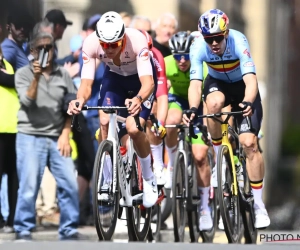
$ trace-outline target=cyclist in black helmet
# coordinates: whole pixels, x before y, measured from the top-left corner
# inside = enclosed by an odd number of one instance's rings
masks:
[[[180,31],[172,36],[169,42],[169,46],[173,54],[165,58],[166,74],[171,86],[168,95],[169,107],[166,124],[181,124],[183,111],[189,109],[188,98],[188,91],[190,80],[190,64],[189,51],[191,45],[196,38],[188,32],[184,31]],[[211,210],[209,206],[210,176],[210,168],[207,159],[208,147],[201,138],[201,134],[199,130],[194,131],[198,135],[198,139],[192,139],[192,151],[197,169],[198,169],[198,187],[201,201],[198,208],[199,216],[199,230],[202,231],[210,230],[213,226],[211,214]],[[174,160],[177,147],[177,128],[168,128],[166,139],[165,141],[169,159],[167,171],[165,188],[171,188],[172,184],[173,168]],[[201,106],[198,111],[199,114],[202,114],[203,107]]]

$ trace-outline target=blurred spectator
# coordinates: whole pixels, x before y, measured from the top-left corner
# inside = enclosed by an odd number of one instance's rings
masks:
[[[63,65],[67,62],[71,62],[72,63],[76,62],[78,58],[78,54],[73,54],[69,55],[64,58],[60,59],[57,59],[58,55],[58,51],[56,43],[58,40],[62,39],[64,32],[68,25],[72,25],[74,23],[72,22],[67,20],[64,14],[61,10],[55,9],[51,9],[53,10],[48,11],[45,17],[46,20],[53,24],[53,33],[52,33],[54,40],[54,51],[55,51],[54,55],[54,59],[55,59],[57,64],[62,65]]]
[[[51,34],[43,32],[33,33],[33,38],[30,44],[31,52],[35,58],[34,62],[29,65],[22,68],[16,72],[15,81],[16,87],[21,105],[18,115],[18,130],[16,142],[17,160],[17,168],[19,180],[19,192],[14,224],[17,239],[32,240],[31,232],[35,227],[35,204],[39,187],[44,171],[45,166],[49,166],[56,180],[58,188],[57,190],[60,209],[60,218],[59,235],[60,239],[79,239],[82,237],[77,230],[79,215],[78,189],[75,175],[73,162],[71,156],[69,140],[71,117],[67,116],[64,109],[64,103],[67,94],[76,92],[71,79],[66,70],[56,64],[53,59],[54,51],[54,40]],[[39,63],[40,55],[43,50],[46,64],[43,69]]]
[[[38,224],[47,225],[59,225],[59,217],[58,208],[56,200],[56,184],[55,180],[48,167],[46,167],[44,173],[40,186],[40,187],[36,201],[36,213]],[[53,35],[53,30],[54,24],[45,19],[34,26],[33,30],[33,34],[36,34],[40,32],[45,32]],[[30,61],[34,60],[33,54],[30,54],[28,57]]]
[[[67,20],[64,14],[61,10],[57,9],[52,9],[46,13],[45,19],[47,19],[51,24],[52,22],[54,26],[53,29],[53,35],[54,41],[56,41],[62,39],[64,32],[67,26],[73,24],[73,22]]]
[[[23,47],[24,43],[28,40],[29,36],[34,24],[33,20],[30,15],[25,12],[19,10],[15,10],[9,14],[7,19],[7,23],[8,37],[1,43],[2,50],[4,57],[12,66],[15,71],[20,68],[28,64],[29,61]]]
[[[162,54],[164,57],[168,56],[172,54],[168,44],[169,40],[175,33],[178,26],[178,22],[174,15],[170,13],[164,13],[157,21],[155,29],[156,35],[155,39],[153,41],[153,46],[159,50]]]
[[[118,14],[120,14],[124,22],[126,28],[129,27],[129,26],[131,22],[132,17],[129,13],[125,12],[121,12]]]
[[[83,25],[82,26],[82,31],[81,29],[80,36],[81,34],[83,41],[87,36],[87,27],[88,29],[87,25],[89,20],[89,18],[86,18],[84,21]]]
[[[135,16],[134,16],[131,23],[130,22],[130,27],[133,28],[146,31],[148,34],[152,35],[151,25],[151,21],[146,17],[137,15]]]
[[[1,200],[2,212],[8,215],[5,222],[4,232],[12,232],[18,192],[18,179],[16,167],[16,144],[17,122],[17,113],[20,106],[14,82],[14,71],[12,66],[3,56],[1,48],[0,49],[0,107],[1,105],[0,114],[1,119],[0,122],[0,184],[3,173],[7,174],[1,186]],[[8,201],[8,207],[4,203]]]

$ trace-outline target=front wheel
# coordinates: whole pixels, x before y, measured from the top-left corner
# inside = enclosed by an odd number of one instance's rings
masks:
[[[236,243],[240,242],[240,229],[241,231],[240,222],[240,210],[239,195],[234,195],[233,188],[233,182],[232,165],[230,157],[229,149],[226,145],[222,145],[219,150],[218,154],[217,163],[217,172],[218,186],[217,190],[220,209],[220,213],[222,217],[224,225],[225,232],[229,243]]]
[[[113,167],[113,143],[108,140],[103,140],[99,146],[96,156],[94,165],[92,186],[93,188],[93,209],[95,220],[95,224],[99,240],[110,241],[114,233],[116,225],[118,215],[119,203],[119,193],[118,178],[117,171],[115,171],[116,177],[114,174]],[[115,191],[114,188],[114,180],[115,182]]]
[[[184,242],[185,231],[186,219],[186,213],[185,204],[186,200],[185,193],[186,188],[185,177],[185,165],[184,156],[182,152],[178,151],[175,157],[173,174],[172,189],[172,206],[173,226],[175,242]]]
[[[150,226],[152,208],[145,208],[140,205],[136,205],[138,206],[127,207],[126,210],[127,223],[129,240],[132,241],[145,241],[147,237]],[[131,196],[138,194],[143,192],[142,185],[142,179],[140,175],[141,171],[139,172],[140,164],[135,153],[133,157],[133,161],[131,172],[130,182]]]
[[[208,231],[204,231],[200,232],[201,237],[203,242],[208,243],[212,243],[214,238],[217,226],[218,221],[217,204],[217,199],[215,191],[216,189],[212,187],[211,186],[210,191],[209,205],[211,212],[211,217],[213,221],[213,225],[212,229]],[[208,156],[208,161],[211,168],[211,171],[214,166],[214,161],[213,156],[209,151]]]

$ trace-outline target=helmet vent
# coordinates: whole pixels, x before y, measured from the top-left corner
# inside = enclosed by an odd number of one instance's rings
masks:
[[[213,17],[211,23],[211,28],[214,27],[215,21],[215,19],[217,18]]]

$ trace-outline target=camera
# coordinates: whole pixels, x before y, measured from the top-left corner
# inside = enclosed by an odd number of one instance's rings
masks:
[[[41,68],[45,69],[43,68],[46,68],[48,60],[49,52],[46,48],[42,48],[39,53],[39,55],[38,60],[41,67]]]

